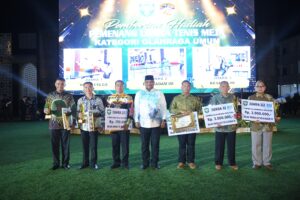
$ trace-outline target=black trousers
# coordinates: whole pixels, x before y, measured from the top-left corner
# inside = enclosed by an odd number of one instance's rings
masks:
[[[70,131],[62,129],[52,129],[50,130],[51,134],[51,143],[53,159],[53,165],[56,166],[60,166],[60,158],[59,154],[60,150],[60,145],[61,143],[62,155],[62,166],[65,166],[69,164],[70,154]]]
[[[111,134],[112,140],[112,151],[113,163],[117,165],[121,165],[121,161],[124,166],[128,166],[129,152],[129,135],[130,131],[116,131],[118,132],[114,132]],[[122,161],[120,158],[120,144],[122,147]]]
[[[152,151],[151,165],[155,167],[156,166],[158,165],[159,157],[159,146],[160,140],[161,128],[160,127],[150,128],[145,128],[141,127],[140,130],[141,135],[141,139],[142,147],[141,145],[142,155],[143,165],[145,166],[149,166],[150,160],[150,154],[149,145],[151,141],[151,153]]]
[[[225,140],[227,140],[227,152],[229,165],[236,165],[235,156],[236,135],[236,132],[216,132],[215,137],[215,164],[218,165],[223,165],[224,154],[225,144]]]
[[[93,166],[93,165],[97,164],[97,152],[98,136],[98,132],[96,131],[92,131],[92,132],[81,130],[81,134],[83,149],[83,160],[82,165],[88,166],[89,165]],[[89,158],[89,152],[91,152],[91,161]]]
[[[179,149],[179,153],[178,162],[186,163],[186,161],[189,163],[194,163],[195,157],[195,146],[196,134],[194,133],[195,134],[179,135],[178,134]]]

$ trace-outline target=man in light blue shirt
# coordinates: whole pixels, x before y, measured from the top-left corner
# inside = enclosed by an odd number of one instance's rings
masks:
[[[142,154],[143,164],[141,165],[141,169],[145,169],[149,167],[150,161],[150,154],[149,145],[151,139],[151,152],[152,150],[151,166],[156,169],[160,168],[158,164],[159,158],[159,146],[161,129],[165,127],[166,123],[165,121],[166,117],[166,102],[164,94],[161,91],[154,89],[154,77],[151,75],[146,75],[145,78],[145,90],[138,91],[135,97],[134,104],[135,126],[140,129],[142,146]]]

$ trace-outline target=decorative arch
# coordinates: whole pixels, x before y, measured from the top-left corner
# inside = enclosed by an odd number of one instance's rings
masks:
[[[37,97],[37,70],[36,66],[31,63],[26,63],[28,64],[23,65],[22,78],[23,79],[25,84],[22,85],[21,91],[21,95],[35,98]]]

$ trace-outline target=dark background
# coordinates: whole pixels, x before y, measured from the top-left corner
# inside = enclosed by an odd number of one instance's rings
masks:
[[[0,16],[0,33],[12,33],[12,55],[8,59],[12,66],[12,73],[17,77],[21,77],[21,74],[23,65],[29,62],[37,66],[37,88],[45,93],[54,90],[54,79],[58,76],[59,56],[58,34],[59,34],[58,10],[59,0],[11,0],[7,1],[2,1]],[[275,0],[255,0],[255,21],[256,43],[256,77],[265,81],[268,86],[268,92],[275,97],[279,95],[277,86],[284,83],[280,83],[281,78],[278,67],[278,47],[281,41],[300,34],[300,7],[297,0],[287,0],[283,1]],[[21,84],[17,81],[13,81],[12,86],[12,99],[14,103],[14,112],[16,116],[18,112],[18,102],[21,97]],[[34,41],[33,48],[22,48],[20,41]],[[30,40],[20,37],[25,33],[29,33],[35,35]],[[38,94],[38,101],[41,108],[43,105],[44,95]],[[289,84],[294,83],[293,77],[288,77]],[[172,98],[174,94],[166,95],[167,100]],[[250,94],[246,94],[240,93],[240,98],[245,97]],[[210,95],[205,93],[204,97]]]

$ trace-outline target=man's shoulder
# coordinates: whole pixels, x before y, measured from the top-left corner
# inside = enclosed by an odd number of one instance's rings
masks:
[[[212,99],[216,99],[221,97],[221,94],[219,93],[215,93],[217,94],[213,94],[211,97]]]
[[[132,96],[129,95],[124,93],[123,96],[125,98],[129,100],[132,100]]]
[[[256,98],[256,94],[253,94],[249,96],[248,99],[251,100],[255,99]]]
[[[94,96],[94,99],[97,101],[102,101],[102,97],[100,96]]]
[[[201,98],[198,96],[196,96],[192,94],[190,94],[189,98],[193,99],[194,100],[199,100]]]
[[[78,101],[79,102],[84,100],[84,96],[83,96],[79,98]]]
[[[175,98],[172,99],[176,100],[179,100],[184,98],[184,95],[183,94],[179,94],[173,97]],[[192,95],[189,96],[192,98]]]
[[[48,93],[48,96],[52,96],[57,93],[56,92],[56,91],[52,91]]]
[[[53,92],[49,92],[47,96],[47,98],[55,98],[57,96],[57,92],[55,91],[51,91]]]
[[[64,91],[63,94],[65,96],[74,98],[72,97],[74,96],[70,93],[66,91]]]
[[[273,100],[273,96],[269,94],[266,94],[264,95],[267,100]]]
[[[234,99],[238,98],[234,95],[236,94],[230,93],[229,93],[229,97],[233,99]]]

